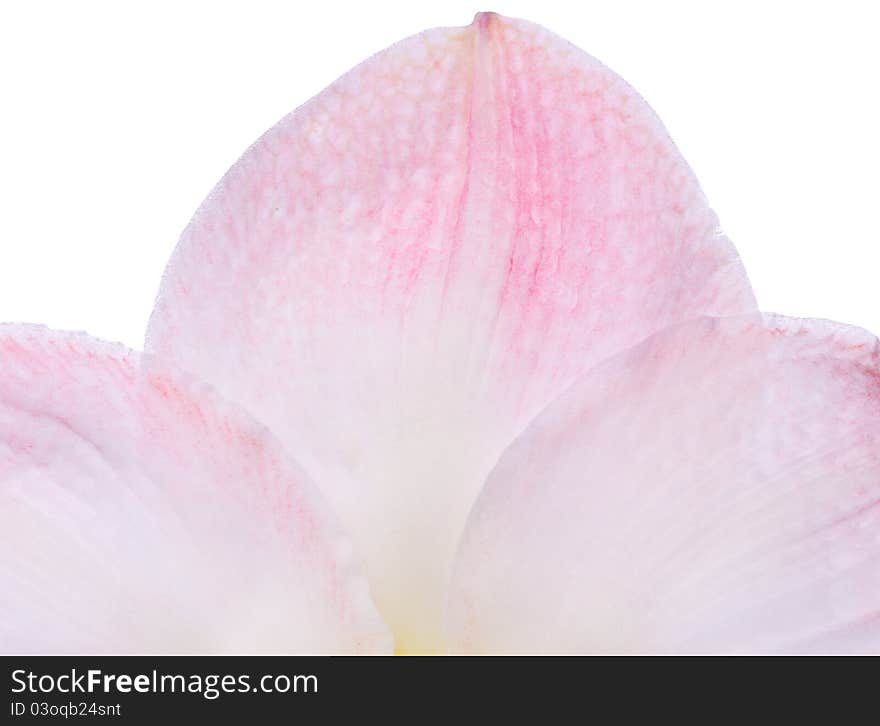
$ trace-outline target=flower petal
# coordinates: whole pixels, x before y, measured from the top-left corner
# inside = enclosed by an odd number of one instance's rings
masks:
[[[449,630],[454,649],[468,651],[709,651],[880,650],[880,352],[877,339],[859,330],[820,321],[749,316],[720,320],[704,319],[666,331],[595,369],[547,409],[501,459],[474,508],[458,554],[449,610]]]
[[[165,275],[148,334],[148,347],[213,383],[272,427],[322,487],[366,554],[377,601],[404,647],[425,651],[439,644],[444,586],[466,512],[499,453],[539,410],[593,364],[664,327],[701,314],[733,314],[754,310],[754,299],[733,247],[721,234],[693,176],[654,114],[630,87],[592,58],[535,25],[481,14],[470,28],[433,30],[401,42],[358,67],[264,135],[219,184],[186,230]]]
[[[0,559],[0,652],[315,652],[389,649],[391,640],[370,599],[366,579],[352,566],[349,541],[340,534],[315,488],[262,427],[206,390],[197,390],[147,357],[79,335],[21,326],[0,326],[0,531],[3,543]]]

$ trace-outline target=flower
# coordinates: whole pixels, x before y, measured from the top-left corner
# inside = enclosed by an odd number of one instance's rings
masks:
[[[4,650],[378,652],[529,652],[878,650],[880,644],[880,347],[874,336],[842,325],[760,314],[738,257],[661,123],[633,90],[594,59],[532,24],[480,13],[470,27],[433,30],[401,42],[358,67],[261,137],[216,187],[184,233],[164,276],[142,355],[75,335],[22,326],[0,327],[0,518],[6,546],[0,639]]]

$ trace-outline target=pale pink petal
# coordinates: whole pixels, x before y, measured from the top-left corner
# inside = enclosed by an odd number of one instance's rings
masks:
[[[668,330],[595,369],[546,410],[500,460],[472,512],[459,550],[449,605],[449,634],[454,651],[880,651],[880,351],[877,339],[862,331],[826,322],[747,316],[723,320],[705,319]]]
[[[380,608],[392,623],[400,647],[423,650],[438,646],[444,585],[461,527],[475,495],[499,453],[532,416],[591,365],[670,324],[702,314],[731,314],[754,310],[752,294],[733,247],[722,235],[692,174],[652,111],[630,87],[592,58],[535,25],[482,14],[471,27],[436,30],[403,41],[358,67],[260,138],[216,188],[184,234],[165,276],[148,335],[148,347],[220,387],[272,427],[323,488],[362,548]]]
[[[196,388],[147,357],[79,335],[21,326],[0,327],[0,652],[343,652],[388,649],[392,642],[370,599],[366,579],[353,563],[349,541],[341,534],[313,485],[262,427],[203,387]]]

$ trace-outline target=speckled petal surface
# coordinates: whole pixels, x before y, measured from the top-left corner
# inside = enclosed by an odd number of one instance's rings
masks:
[[[450,643],[454,651],[501,652],[880,652],[880,350],[877,339],[861,330],[821,321],[747,316],[722,320],[703,320],[670,329],[598,367],[548,408],[501,458],[471,514],[456,562],[448,616]]]
[[[391,649],[391,637],[371,602],[366,579],[353,562],[351,547],[305,473],[295,467],[265,429],[203,387],[198,388],[146,357],[77,334],[52,332],[42,328],[2,325],[0,333],[0,652],[179,653],[224,652],[359,652]]]
[[[500,452],[533,416],[591,365],[664,327],[703,314],[734,314],[754,310],[754,300],[734,248],[721,233],[697,183],[655,115],[628,85],[591,57],[537,26],[485,13],[469,27],[433,30],[403,41],[364,63],[273,128],[251,148],[214,190],[185,232],[165,275],[148,333],[148,348],[219,387],[271,426],[323,489],[364,552],[378,605],[392,624],[400,647],[421,652],[439,647],[444,587],[461,528],[476,493]]]

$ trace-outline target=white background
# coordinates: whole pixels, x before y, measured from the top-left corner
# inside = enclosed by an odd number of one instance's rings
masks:
[[[727,232],[741,252],[764,310],[837,319],[880,331],[878,199],[880,167],[880,113],[878,23],[870,2],[661,2],[520,0],[479,7],[470,2],[254,2],[224,3],[4,2],[0,13],[0,321],[42,322],[58,328],[80,329],[139,348],[161,273],[181,230],[211,187],[251,142],[280,117],[309,98],[355,64],[401,38],[432,26],[468,24],[476,10],[489,9],[539,22],[592,53],[633,84],[659,113],[702,183]]]

